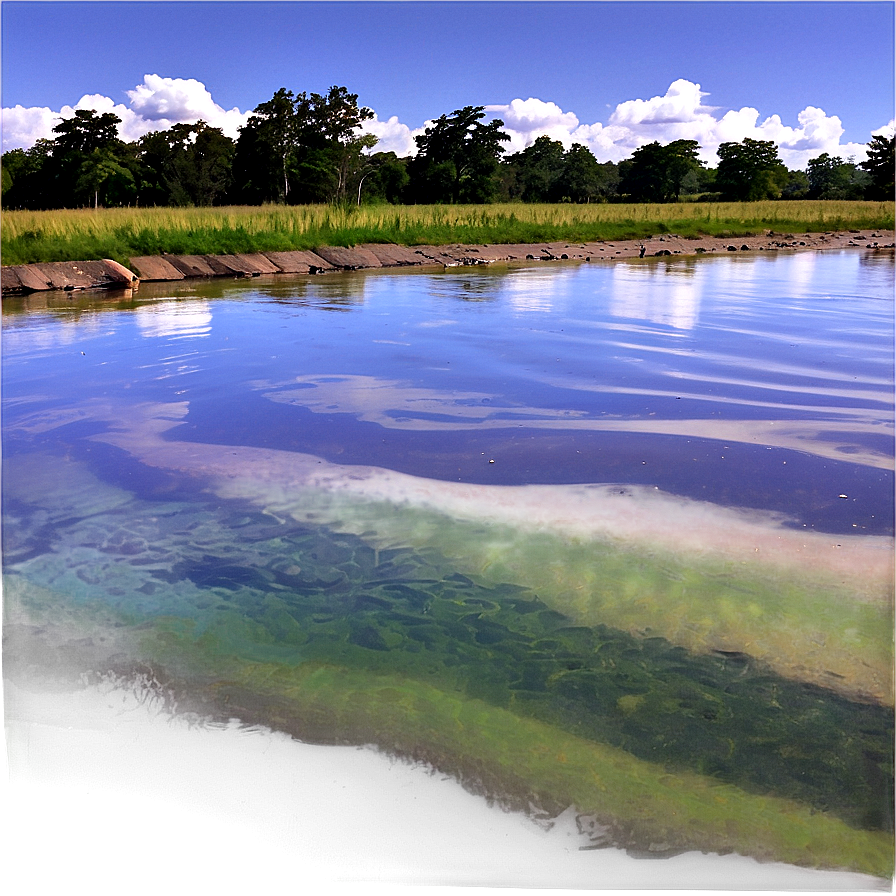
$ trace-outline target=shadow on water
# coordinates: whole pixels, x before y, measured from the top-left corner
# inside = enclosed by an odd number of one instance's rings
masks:
[[[855,875],[822,874],[740,859],[690,853],[668,858],[646,858],[611,849],[587,850],[570,820],[548,827],[496,808],[452,780],[424,765],[393,758],[373,748],[316,745],[230,719],[225,721],[184,694],[173,680],[134,659],[135,636],[117,627],[108,612],[32,616],[7,592],[4,603],[2,673],[4,707],[18,719],[36,763],[73,775],[100,772],[111,781],[177,789],[187,799],[199,804],[223,796],[241,813],[271,820],[287,838],[311,839],[412,866],[431,883],[423,889],[564,893],[666,894],[691,893],[887,893],[876,881]]]

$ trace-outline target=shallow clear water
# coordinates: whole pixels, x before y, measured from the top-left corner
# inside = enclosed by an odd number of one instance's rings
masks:
[[[550,763],[523,771],[501,751],[553,733],[586,750],[612,750],[613,761],[643,763],[653,800],[667,772],[735,788],[749,796],[792,800],[876,837],[893,827],[886,786],[892,780],[893,256],[843,252],[387,273],[144,286],[130,299],[62,298],[5,303],[3,322],[4,565],[10,665],[36,669],[51,647],[57,664],[102,670],[149,662],[206,711],[269,724],[314,741],[371,743],[442,767],[474,788],[524,806],[534,796],[556,809],[575,800],[601,819],[607,841],[647,849],[660,806],[619,821],[619,806],[556,782]],[[778,832],[713,836],[668,830],[661,851],[692,847],[773,853]],[[446,732],[444,719],[473,705],[485,707],[481,730],[507,730],[507,745]]]

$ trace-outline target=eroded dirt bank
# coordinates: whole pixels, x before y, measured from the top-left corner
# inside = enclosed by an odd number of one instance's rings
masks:
[[[416,266],[458,266],[532,260],[588,262],[640,257],[711,254],[748,251],[795,251],[856,248],[872,251],[893,251],[896,235],[892,229],[817,233],[766,232],[760,235],[733,238],[711,237],[685,238],[672,234],[657,235],[645,240],[601,241],[585,243],[557,242],[531,244],[459,245],[407,247],[391,244],[371,244],[352,247],[321,247],[313,251],[304,250],[232,255],[166,255],[129,258],[130,269],[110,260],[2,266],[2,294],[11,295],[54,290],[68,291],[97,288],[127,289],[142,281],[176,281],[193,278],[244,277],[281,274],[317,274],[337,271]]]

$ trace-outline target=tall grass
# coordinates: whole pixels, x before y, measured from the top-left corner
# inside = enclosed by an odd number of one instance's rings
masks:
[[[766,201],[750,203],[717,203],[572,205],[514,204],[438,206],[377,206],[343,209],[330,206],[100,209],[2,212],[2,264],[113,258],[124,264],[133,256],[163,254],[217,254],[310,249],[324,245],[352,245],[381,242],[408,245],[464,243],[523,243],[639,239],[656,234],[743,236],[769,229],[805,232],[845,229],[894,228],[894,204],[890,202],[840,201]]]

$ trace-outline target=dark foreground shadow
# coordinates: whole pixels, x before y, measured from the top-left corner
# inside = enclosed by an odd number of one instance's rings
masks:
[[[214,719],[196,708],[177,704],[135,672],[126,637],[23,616],[7,605],[2,633],[2,680],[5,703],[22,723],[30,746],[43,762],[58,763],[75,773],[81,768],[177,787],[199,800],[222,794],[254,816],[263,815],[302,837],[310,835],[417,867],[425,878],[445,882],[438,890],[613,894],[888,893],[878,882],[854,876],[817,874],[740,859],[688,854],[665,859],[640,858],[615,850],[587,850],[570,824],[545,828],[520,816],[500,811],[446,777],[422,765],[397,760],[371,748],[333,747],[303,743],[268,730]]]

